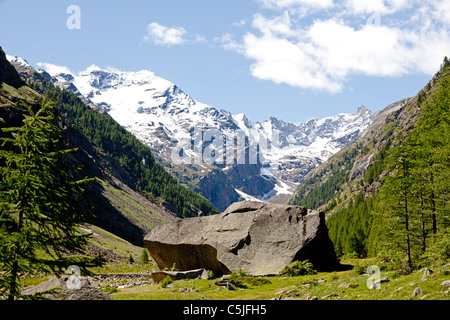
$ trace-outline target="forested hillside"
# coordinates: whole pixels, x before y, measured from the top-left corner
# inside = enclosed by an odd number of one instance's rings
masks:
[[[448,233],[450,224],[450,201],[449,197],[450,165],[450,63],[446,57],[440,70],[433,78],[415,97],[401,101],[388,107],[377,115],[373,125],[351,145],[312,172],[298,188],[291,202],[321,209],[326,212],[330,236],[339,255],[356,255],[360,257],[381,255],[394,260],[406,270],[419,267],[431,259],[448,261],[450,257],[450,239]]]
[[[106,155],[118,163],[128,176],[126,179],[129,186],[145,195],[150,200],[154,202],[161,202],[165,201],[173,205],[173,210],[181,217],[190,217],[202,214],[206,215],[218,212],[206,199],[178,183],[161,165],[156,162],[149,148],[144,145],[109,116],[100,113],[86,106],[80,99],[70,92],[56,88],[52,88],[45,91],[47,99],[57,102],[57,106],[64,117],[68,126],[81,132],[98,151]],[[108,170],[115,171],[112,166]]]

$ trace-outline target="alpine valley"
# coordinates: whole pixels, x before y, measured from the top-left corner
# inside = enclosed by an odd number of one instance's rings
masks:
[[[72,299],[109,299],[270,300],[291,299],[314,300],[448,300],[450,296],[450,100],[450,60],[445,57],[440,69],[416,95],[393,103],[374,114],[361,105],[354,114],[341,114],[296,125],[272,117],[261,123],[253,123],[243,114],[234,115],[196,101],[172,83],[149,71],[125,72],[92,66],[77,75],[57,72],[68,68],[35,69],[22,58],[6,55],[0,47],[0,196],[0,259],[0,299],[39,295],[55,288]],[[48,280],[47,274],[62,274],[61,260],[69,266],[92,263],[97,266],[92,278],[82,276],[82,290],[73,290],[55,278]],[[245,150],[245,161],[229,162],[220,137],[242,132],[246,139],[232,142]],[[173,155],[188,159],[198,151],[214,153],[214,162],[176,163]],[[192,304],[181,311],[185,314],[217,314],[221,309],[199,309]],[[73,241],[74,233],[89,241],[81,256],[70,254],[79,245]],[[185,270],[188,275],[202,270],[202,279],[177,279]],[[19,278],[32,285],[20,292],[15,289]],[[248,311],[237,304],[227,309],[242,315]],[[229,275],[218,280],[213,268]],[[176,149],[187,140],[192,148]],[[47,263],[61,270],[44,269]],[[203,136],[211,128],[216,136]],[[141,263],[133,260],[141,253]]]
[[[253,123],[242,113],[233,115],[229,112],[198,102],[175,85],[147,70],[135,72],[124,72],[109,68],[104,69],[93,65],[78,74],[61,73],[61,68],[47,67],[51,64],[43,64],[46,70],[40,69],[36,71],[56,86],[75,94],[92,108],[110,116],[152,150],[155,157],[178,180],[206,198],[218,209],[222,211],[233,203],[242,199],[280,203],[287,201],[298,185],[310,171],[324,162],[363,132],[374,121],[374,114],[362,105],[355,114],[340,114],[322,119],[312,119],[305,123],[291,123],[272,117],[261,123]],[[225,162],[174,164],[173,152],[180,142],[193,139],[193,131],[199,127],[212,128],[226,135],[240,132],[245,134],[247,151],[252,145],[260,145],[261,140],[271,147],[256,162],[233,163]],[[8,56],[8,60],[19,69],[32,68],[23,58]]]

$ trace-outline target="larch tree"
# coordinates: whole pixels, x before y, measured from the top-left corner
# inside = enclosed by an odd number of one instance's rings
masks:
[[[60,275],[71,265],[76,265],[86,273],[88,266],[96,264],[95,260],[86,255],[84,251],[89,236],[80,232],[78,226],[91,218],[90,213],[79,208],[80,196],[90,179],[77,179],[78,167],[70,162],[70,155],[74,150],[67,147],[67,143],[62,138],[63,131],[61,118],[56,115],[54,103],[43,101],[38,111],[34,112],[32,107],[22,104],[23,111],[23,125],[19,127],[2,128],[3,134],[1,138],[0,161],[0,293],[7,296],[9,300],[32,298],[37,296],[26,296],[21,293],[23,277],[38,274],[43,272]]]

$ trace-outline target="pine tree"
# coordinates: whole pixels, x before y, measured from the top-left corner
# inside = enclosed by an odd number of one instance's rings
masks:
[[[386,227],[391,229],[386,235],[391,239],[389,245],[394,251],[397,248],[402,248],[406,256],[406,267],[409,272],[413,267],[411,243],[411,206],[411,196],[413,181],[411,174],[412,163],[411,148],[407,145],[400,145],[390,150],[390,154],[385,163],[391,175],[387,176],[382,190],[386,204],[387,213],[385,223]]]
[[[436,90],[427,97],[423,97],[420,116],[416,126],[408,135],[397,140],[397,146],[391,149],[386,162],[388,171],[392,173],[385,181],[383,188],[385,202],[390,210],[386,217],[389,222],[385,225],[393,228],[389,234],[394,243],[390,248],[396,248],[395,243],[404,247],[407,258],[407,267],[411,269],[413,259],[416,267],[420,266],[420,260],[428,255],[429,244],[439,233],[444,234],[450,225],[450,201],[449,196],[450,162],[450,78],[448,74],[449,70],[444,69],[440,71],[442,76]]]
[[[417,170],[421,175],[424,187],[424,194],[423,194],[426,210],[432,217],[432,230],[435,235],[438,230],[438,224],[445,225],[449,214],[449,192],[450,150],[450,78],[448,75],[441,79],[438,88],[423,105],[422,115],[410,137],[410,141],[420,153],[417,159]]]
[[[149,262],[149,258],[147,249],[145,247],[143,250],[142,248],[141,260],[143,264],[147,264]]]
[[[2,129],[5,136],[1,138],[0,163],[0,287],[1,293],[6,294],[10,300],[21,298],[31,298],[21,293],[23,276],[46,272],[59,275],[70,265],[77,265],[84,273],[94,261],[85,255],[83,250],[89,236],[80,233],[77,227],[79,223],[87,222],[90,214],[78,208],[79,197],[89,179],[76,180],[77,167],[69,163],[69,156],[73,149],[67,149],[62,137],[61,120],[57,117],[52,103],[43,102],[39,110],[35,113],[30,106],[24,105],[24,117],[22,126]]]

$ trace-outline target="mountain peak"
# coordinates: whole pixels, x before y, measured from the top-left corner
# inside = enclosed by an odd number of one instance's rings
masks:
[[[16,70],[10,63],[8,57],[12,57],[11,56],[7,56],[4,52],[0,46],[0,85],[3,81],[4,82],[16,88],[20,87],[21,86],[25,83],[21,80],[19,75]]]
[[[9,62],[13,63],[27,67],[31,67],[31,65],[23,58],[17,56],[13,56],[6,54],[6,58]]]
[[[91,65],[87,68],[81,73],[90,73],[96,71],[104,71],[103,69],[98,66],[94,64]]]
[[[297,183],[312,169],[338,151],[348,142],[366,128],[372,121],[370,112],[363,105],[358,109],[359,115],[343,114],[321,119],[313,119],[305,123],[293,123],[272,117],[261,123],[252,123],[244,113],[232,114],[196,101],[170,81],[159,77],[150,71],[126,72],[109,68],[103,69],[93,65],[73,77],[76,78],[71,81],[81,94],[90,100],[101,110],[107,113],[121,125],[133,134],[169,164],[173,159],[173,150],[178,147],[177,142],[187,140],[191,141],[190,130],[196,126],[203,126],[220,131],[224,134],[245,135],[249,146],[249,152],[259,147],[259,160],[264,159],[264,167],[239,167],[239,173],[236,177],[233,170],[223,172],[219,166],[211,171],[207,178],[214,182],[219,177],[224,175],[230,178],[229,187],[254,197],[268,197],[288,189]],[[216,199],[205,186],[201,193],[219,207],[227,207],[223,203],[230,200]],[[239,190],[244,186],[248,186],[248,189]],[[249,181],[254,181],[256,185],[251,185]],[[260,187],[264,186],[263,195]],[[250,156],[246,163],[250,164]],[[278,182],[278,187],[272,185]],[[64,80],[71,80],[69,76]],[[200,180],[196,182],[203,185]]]
[[[366,106],[362,105],[357,109],[357,115],[361,115],[365,113],[372,113]]]

